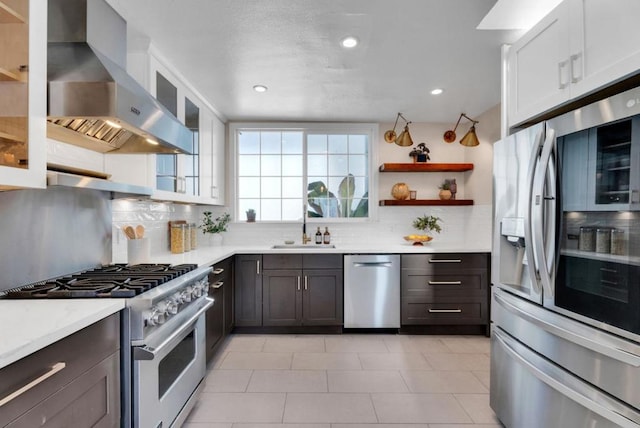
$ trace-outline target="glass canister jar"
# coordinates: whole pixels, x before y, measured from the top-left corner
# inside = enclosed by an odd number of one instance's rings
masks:
[[[598,228],[596,231],[596,253],[610,253],[611,232],[611,228]]]
[[[171,253],[178,254],[185,252],[185,241],[187,228],[187,224],[171,224],[170,241],[170,245]]]
[[[625,234],[624,236],[625,231],[621,229],[611,229],[611,242],[610,246],[611,250],[611,254],[616,255],[625,255]]]
[[[198,229],[196,224],[194,223],[190,223],[189,226],[190,234],[190,238],[191,250],[195,250],[197,247],[197,233]]]
[[[595,229],[591,227],[580,227],[579,240],[578,249],[581,251],[591,251],[591,252],[595,251],[596,242],[595,241]]]

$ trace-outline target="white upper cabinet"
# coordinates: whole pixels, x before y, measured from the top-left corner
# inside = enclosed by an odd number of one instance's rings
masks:
[[[20,188],[46,188],[46,71],[46,53],[47,33],[41,29],[46,28],[47,18],[47,5],[45,1],[37,0],[0,0],[0,190]]]
[[[507,58],[508,65],[507,106],[509,126],[517,125],[572,100],[578,98],[638,72],[640,68],[640,33],[637,29],[637,21],[640,16],[640,1],[634,0],[565,0],[519,40],[511,46]]]

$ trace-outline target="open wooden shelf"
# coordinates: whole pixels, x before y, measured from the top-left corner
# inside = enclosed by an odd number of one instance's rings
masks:
[[[379,168],[379,172],[461,172],[473,170],[474,166],[473,163],[439,163],[417,162],[415,163],[383,163]]]
[[[1,67],[0,68],[0,81],[20,81],[20,77],[16,74],[8,70]]]
[[[4,2],[0,1],[0,24],[17,23],[25,23],[26,21],[23,16],[8,6]]]
[[[380,200],[379,203],[380,206],[424,206],[428,205],[435,206],[464,206],[473,205],[473,200],[464,199],[446,200],[435,199],[431,200],[430,199],[400,200],[393,199],[391,200]]]
[[[0,131],[0,141],[6,141],[14,143],[25,143],[26,141],[24,138],[20,138],[14,135],[4,132]]]

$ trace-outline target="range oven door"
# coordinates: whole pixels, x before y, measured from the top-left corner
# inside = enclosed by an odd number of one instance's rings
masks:
[[[205,297],[198,305],[173,318],[152,336],[146,340],[144,346],[133,347],[133,415],[135,427],[144,428],[169,427],[186,417],[194,402],[195,396],[206,372],[205,320],[205,311],[214,303]]]

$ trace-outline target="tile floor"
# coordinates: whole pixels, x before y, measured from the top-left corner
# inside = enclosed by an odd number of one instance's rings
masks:
[[[489,339],[479,336],[438,336],[345,334],[341,335],[231,335],[210,365],[204,389],[184,428],[478,428],[502,428],[489,406]]]

